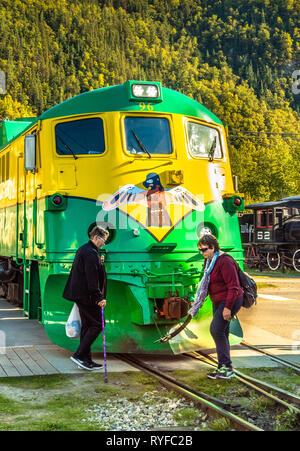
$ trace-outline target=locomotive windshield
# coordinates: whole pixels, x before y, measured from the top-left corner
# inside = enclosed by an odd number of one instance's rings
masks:
[[[212,160],[215,158],[222,158],[222,154],[219,134],[217,130],[211,127],[205,126],[195,122],[188,122],[187,127],[188,140],[189,148],[191,155],[197,157],[208,157]]]
[[[92,118],[90,119],[86,119],[64,122],[55,126],[56,152],[60,155],[73,155],[74,159],[78,155],[83,155],[102,154],[105,150],[105,146],[103,126],[103,121],[99,118]]]
[[[155,155],[164,155],[172,153],[172,148],[169,123],[168,119],[164,118],[144,117],[126,117],[124,121],[126,141],[126,150],[132,154],[147,154],[148,156]]]

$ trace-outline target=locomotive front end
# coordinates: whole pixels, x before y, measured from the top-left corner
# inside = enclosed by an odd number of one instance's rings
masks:
[[[44,223],[37,226],[44,231],[44,246],[39,252],[44,254],[40,267],[42,321],[51,340],[62,347],[75,351],[78,341],[66,337],[64,328],[72,305],[61,297],[77,248],[88,240],[88,231],[96,224],[106,228],[111,234],[102,253],[108,276],[107,305],[105,309],[107,352],[138,353],[176,353],[214,346],[208,329],[212,314],[211,302],[207,301],[185,329],[172,340],[161,343],[156,341],[186,319],[203,272],[204,258],[198,253],[197,242],[202,233],[212,233],[217,237],[223,250],[230,253],[238,262],[242,262],[242,249],[236,212],[243,207],[243,198],[234,192],[224,127],[218,118],[197,102],[179,93],[161,87],[160,83],[130,81],[122,85],[100,89],[83,94],[54,107],[41,116],[40,151],[44,169],[43,191],[38,202],[37,214],[44,215]],[[237,319],[231,325],[231,343],[240,343],[242,332]],[[102,351],[101,338],[93,346],[94,351]]]

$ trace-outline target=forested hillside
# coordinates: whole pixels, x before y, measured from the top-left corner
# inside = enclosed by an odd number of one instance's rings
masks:
[[[300,193],[300,95],[292,92],[292,75],[300,66],[300,3],[295,0],[79,0],[54,0],[50,2],[39,0],[0,0],[0,69],[7,74],[7,93],[0,96],[0,118],[36,115],[55,104],[84,91],[123,82],[128,79],[159,80],[167,87],[175,89],[198,100],[215,113],[229,128],[233,172],[239,176],[241,191],[245,193],[247,200],[267,200]]]

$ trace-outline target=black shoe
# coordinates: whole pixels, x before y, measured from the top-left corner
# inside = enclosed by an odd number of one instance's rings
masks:
[[[95,369],[94,368],[93,364],[91,362],[83,361],[73,356],[69,358],[77,365],[77,366],[86,370],[87,370],[91,371]]]
[[[80,362],[82,365],[83,361],[79,359],[74,355],[70,357],[71,360],[78,365]]]
[[[98,370],[103,369],[104,365],[103,364],[99,364],[93,361],[89,362],[92,366],[94,370]]]
[[[91,361],[93,360],[85,361],[81,360],[76,357],[74,355],[70,357],[71,360],[81,368],[91,371],[99,370],[103,368],[103,365],[101,364],[96,364],[98,363]]]

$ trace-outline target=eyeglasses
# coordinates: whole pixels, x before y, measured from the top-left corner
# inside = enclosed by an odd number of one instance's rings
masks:
[[[207,247],[203,248],[198,248],[199,250],[199,252],[203,253],[207,251],[209,248],[210,247]]]

